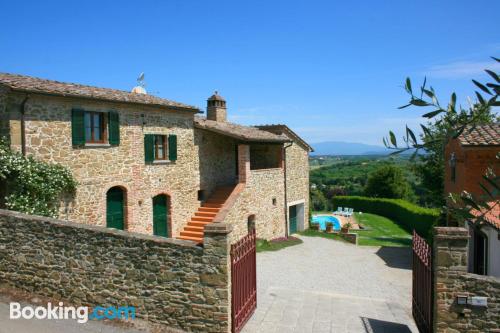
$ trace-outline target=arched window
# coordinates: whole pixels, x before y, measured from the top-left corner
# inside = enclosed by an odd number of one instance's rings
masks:
[[[256,229],[255,222],[255,215],[250,215],[248,218],[247,223],[248,233],[250,233]]]
[[[121,230],[124,230],[125,226],[125,213],[126,209],[125,205],[126,195],[126,191],[121,187],[117,186],[109,189],[106,195],[106,226],[109,228],[113,228]]]
[[[169,198],[166,194],[161,194],[153,197],[153,234],[158,236],[169,237],[168,223],[169,217]]]

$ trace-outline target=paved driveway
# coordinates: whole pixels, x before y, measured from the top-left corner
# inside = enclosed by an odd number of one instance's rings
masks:
[[[411,264],[410,248],[362,247],[318,237],[300,237],[305,243],[275,252],[266,252],[257,254],[258,308],[243,330],[246,333],[269,332],[368,332],[378,333],[403,332],[418,332],[411,317]]]

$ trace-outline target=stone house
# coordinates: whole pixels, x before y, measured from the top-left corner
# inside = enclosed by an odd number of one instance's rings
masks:
[[[202,242],[204,226],[209,223],[222,222],[233,224],[232,242],[248,233],[249,228],[256,228],[257,237],[268,239],[284,236],[307,227],[309,204],[309,175],[308,156],[312,148],[286,125],[251,127],[227,122],[226,101],[216,93],[208,99],[206,117],[201,116],[199,108],[150,95],[138,86],[131,92],[54,81],[0,72],[0,136],[5,136],[13,149],[43,161],[57,163],[69,168],[78,183],[76,195],[61,200],[59,218],[86,224],[105,226],[142,233]]]
[[[482,176],[490,169],[498,176],[500,172],[500,163],[496,156],[500,153],[500,123],[495,123],[468,128],[458,137],[449,141],[445,149],[445,160],[447,164],[445,168],[445,193],[459,193],[466,191],[478,197],[485,194],[480,184],[484,184],[491,193],[491,188],[482,180]],[[469,272],[484,275],[489,275],[500,277],[500,211],[498,195],[490,204],[493,208],[484,217],[484,223],[478,223],[474,220],[467,221],[466,226],[470,234],[469,249]],[[480,215],[482,212],[473,212],[474,215]],[[453,225],[453,220],[448,222]]]

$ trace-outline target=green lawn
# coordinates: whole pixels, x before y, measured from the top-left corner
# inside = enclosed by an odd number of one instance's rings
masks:
[[[287,247],[300,244],[303,242],[299,239],[294,237],[289,237],[289,238],[285,240],[269,241],[262,239],[257,239],[256,244],[256,252],[272,251],[276,251],[281,249]]]
[[[339,240],[344,241],[344,239],[337,234],[334,234],[326,233],[323,231],[317,231],[309,229],[306,229],[308,230],[298,232],[298,234],[305,236],[312,237],[320,237],[330,239]]]
[[[412,240],[412,235],[406,231],[390,219],[378,215],[366,213],[360,214],[355,212],[355,219],[362,225],[370,229],[361,231],[352,230],[350,231],[358,233],[358,245],[383,246],[411,246]]]

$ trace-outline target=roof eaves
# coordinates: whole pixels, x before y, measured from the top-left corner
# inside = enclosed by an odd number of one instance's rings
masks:
[[[168,105],[152,103],[143,103],[136,101],[119,100],[115,99],[108,98],[95,96],[89,96],[74,94],[49,92],[30,89],[26,89],[9,86],[9,85],[4,83],[0,83],[2,85],[10,89],[11,91],[24,93],[29,94],[34,94],[47,96],[62,97],[66,97],[89,100],[102,101],[113,103],[120,103],[138,105],[156,107],[164,109],[183,111],[197,113],[203,113],[202,109],[192,106]]]
[[[272,124],[268,125],[260,125],[254,126],[261,129],[272,128],[280,128],[287,132],[298,141],[307,148],[310,152],[314,152],[314,148],[310,145],[297,134],[286,125],[284,124]]]

